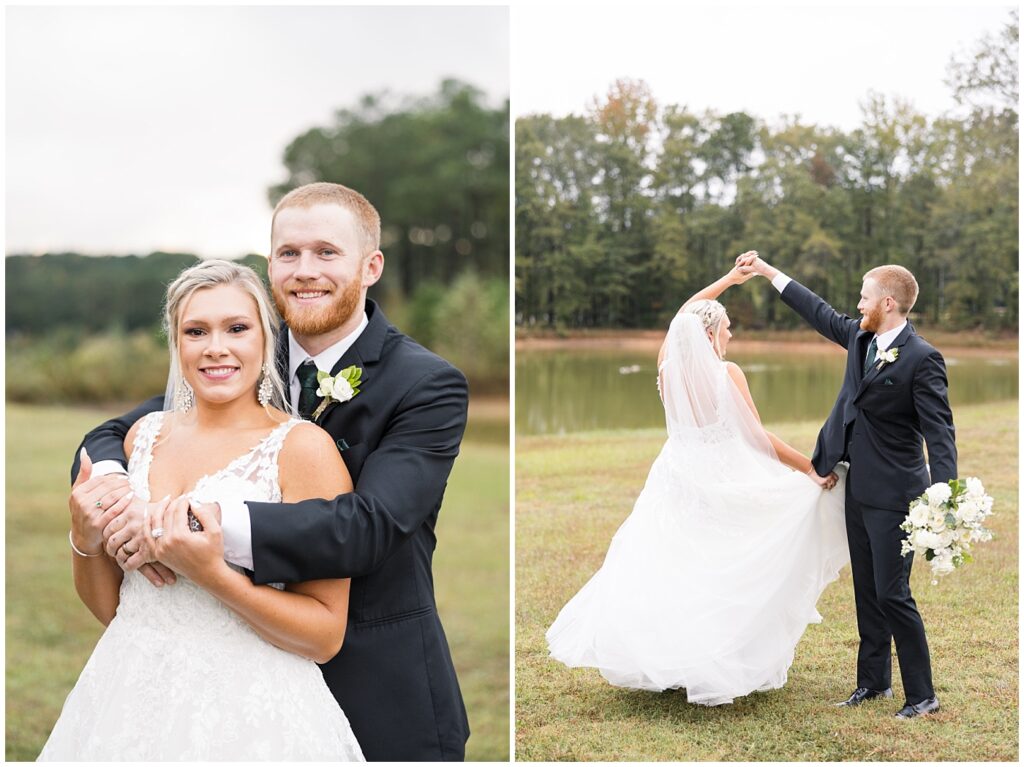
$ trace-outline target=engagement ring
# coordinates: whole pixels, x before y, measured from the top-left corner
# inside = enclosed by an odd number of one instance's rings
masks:
[[[95,507],[100,508],[102,508],[102,502],[98,500],[98,501],[95,502]]]
[[[153,538],[158,538],[163,535],[165,531],[163,527],[158,527],[153,529],[151,534]]]

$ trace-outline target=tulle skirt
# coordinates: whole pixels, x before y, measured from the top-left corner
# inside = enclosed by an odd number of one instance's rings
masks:
[[[711,705],[730,703],[736,697],[785,685],[796,645],[808,624],[822,620],[815,606],[821,593],[849,560],[844,521],[844,477],[832,491],[822,491],[812,480],[768,458],[745,454],[733,461],[709,458],[730,454],[721,444],[702,454],[670,438],[656,460],[632,512],[615,535],[602,567],[562,610],[546,635],[552,657],[571,667],[594,667],[614,686],[657,691],[684,687],[690,702]]]

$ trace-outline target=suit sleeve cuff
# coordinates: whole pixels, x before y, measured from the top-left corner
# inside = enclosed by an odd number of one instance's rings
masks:
[[[224,557],[226,561],[249,570],[253,570],[253,562],[250,517],[247,505],[242,501],[234,499],[226,499],[219,502],[221,510],[221,523],[224,547]]]
[[[114,473],[127,474],[125,467],[119,461],[113,460],[102,460],[93,464],[91,476],[96,477],[103,476]]]
[[[772,284],[777,290],[781,294],[792,279],[783,273],[779,272],[772,280]]]

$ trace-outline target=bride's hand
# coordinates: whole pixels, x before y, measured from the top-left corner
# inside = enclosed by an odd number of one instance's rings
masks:
[[[809,477],[824,490],[830,490],[834,488],[838,480],[838,475],[834,472],[830,472],[827,476],[823,477],[819,476],[813,467],[806,472],[808,477]]]
[[[192,504],[188,496],[181,496],[167,504],[164,509],[152,510],[146,532],[149,544],[156,558],[175,571],[202,585],[202,578],[225,567],[223,540],[219,521],[206,505]],[[189,529],[188,514],[190,507],[203,527],[203,531],[195,532]],[[153,531],[163,527],[163,534],[158,537],[153,537]]]
[[[752,264],[758,259],[757,251],[747,251],[736,258],[736,261],[734,266],[727,275],[733,283],[737,285],[742,284],[757,275],[757,271],[752,268]]]

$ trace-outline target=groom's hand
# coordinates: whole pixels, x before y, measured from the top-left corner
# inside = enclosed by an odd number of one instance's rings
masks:
[[[201,520],[207,517],[211,517],[216,520],[218,526],[221,524],[222,518],[221,508],[218,502],[204,503],[200,503],[193,501],[190,504],[190,509],[197,519]]]
[[[749,251],[737,257],[734,267],[730,271],[727,276],[734,285],[739,285],[744,283],[755,276],[755,272],[747,265],[757,258],[757,251]]]
[[[107,525],[103,532],[106,552],[117,561],[118,565],[126,572],[137,570],[155,586],[171,585],[175,582],[176,576],[170,569],[156,560],[151,551],[143,529],[147,514],[147,503],[139,498],[133,498],[127,508]]]
[[[757,251],[749,251],[737,257],[735,267],[741,274],[759,275],[771,280],[779,273],[778,270],[768,264],[758,255]]]

